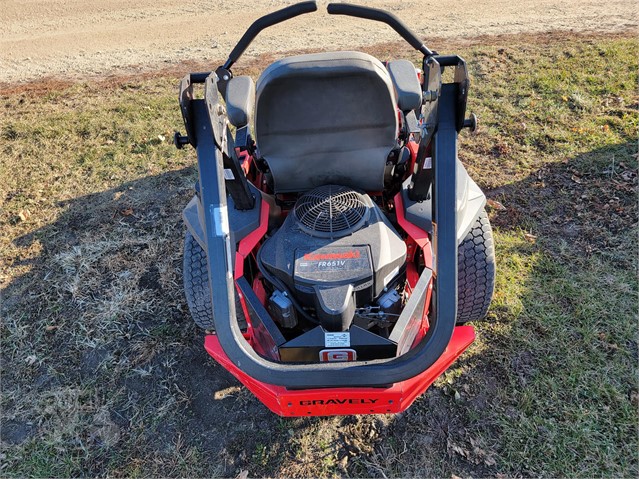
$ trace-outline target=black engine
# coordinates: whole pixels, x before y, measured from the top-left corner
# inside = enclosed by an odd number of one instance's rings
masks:
[[[355,315],[356,309],[383,302],[380,298],[385,289],[399,273],[406,258],[406,244],[369,196],[343,186],[327,185],[315,189],[301,196],[279,230],[264,243],[260,251],[260,260],[269,272],[286,285],[288,289],[303,306],[313,308],[323,328],[330,331],[344,331],[349,329]],[[288,298],[277,290],[271,298],[270,308],[275,317],[285,326],[289,327],[295,324],[295,314]]]

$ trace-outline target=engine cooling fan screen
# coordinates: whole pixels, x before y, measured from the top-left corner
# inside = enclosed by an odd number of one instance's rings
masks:
[[[342,237],[357,231],[368,218],[368,206],[363,195],[347,187],[334,185],[326,185],[314,189],[304,194],[297,202],[294,208],[294,214],[299,226],[310,235],[318,237]]]

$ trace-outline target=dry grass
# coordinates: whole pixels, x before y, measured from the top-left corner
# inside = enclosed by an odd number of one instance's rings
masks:
[[[479,340],[407,413],[397,416],[281,419],[274,416],[202,351],[202,334],[190,323],[181,288],[181,209],[191,196],[195,173],[193,152],[168,145],[172,130],[182,128],[176,101],[176,75],[10,88],[2,93],[0,187],[2,234],[0,238],[2,305],[2,475],[14,477],[99,476],[232,476],[247,470],[251,476],[496,476],[637,476],[637,466],[637,177],[637,41],[629,36],[517,36],[455,47],[469,61],[473,82],[470,108],[480,116],[481,133],[463,136],[462,157],[473,177],[507,209],[491,211],[496,233],[499,269],[497,294],[487,323],[478,326]],[[397,44],[371,48],[379,57],[402,56]],[[267,58],[245,70],[253,75]]]

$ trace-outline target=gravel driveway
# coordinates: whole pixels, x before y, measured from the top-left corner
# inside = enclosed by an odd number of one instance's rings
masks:
[[[28,81],[47,76],[73,78],[110,73],[127,73],[169,66],[184,60],[218,60],[224,58],[253,19],[293,2],[277,0],[135,0],[3,0],[0,21],[0,82]],[[490,34],[568,30],[618,31],[637,27],[637,9],[635,0],[567,0],[487,0],[393,1],[372,0],[355,2],[392,11],[402,19],[421,37],[470,38],[480,34]],[[314,48],[341,49],[396,40],[398,36],[388,27],[356,19],[328,16],[325,12],[326,1],[321,1],[319,13],[300,17],[265,31],[251,46],[247,54]]]

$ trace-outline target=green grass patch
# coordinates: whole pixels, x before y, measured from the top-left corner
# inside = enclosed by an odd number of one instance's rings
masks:
[[[506,476],[635,477],[638,471],[637,215],[638,41],[630,36],[551,36],[511,38],[507,45],[466,46],[455,50],[467,59],[472,81],[468,108],[480,117],[480,132],[461,136],[460,155],[471,175],[503,209],[489,209],[495,232],[498,263],[497,289],[487,322],[477,325],[478,339],[468,352],[404,414],[396,417],[315,418],[281,419],[272,415],[204,354],[200,336],[189,320],[181,288],[181,209],[189,199],[196,174],[193,150],[176,150],[170,143],[173,130],[183,129],[177,103],[177,77],[80,83],[42,93],[29,90],[1,94],[0,133],[0,286],[2,290],[2,475],[8,477],[103,476],[233,476],[247,470],[251,476]],[[404,47],[371,47],[382,57],[403,57]]]

